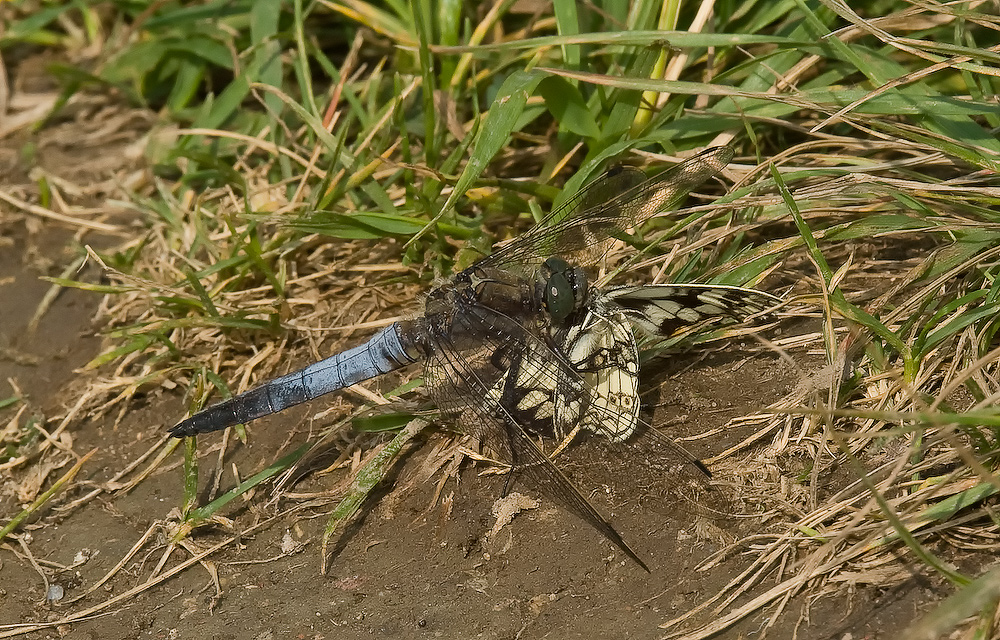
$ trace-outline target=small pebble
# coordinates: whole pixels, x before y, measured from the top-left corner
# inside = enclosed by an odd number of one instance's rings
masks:
[[[50,602],[56,602],[60,600],[64,597],[64,591],[63,587],[57,584],[53,584],[49,586],[48,591],[46,595],[46,600]]]

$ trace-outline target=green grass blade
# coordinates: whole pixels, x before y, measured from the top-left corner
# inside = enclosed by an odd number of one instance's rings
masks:
[[[460,198],[472,185],[489,163],[502,148],[516,127],[529,97],[543,78],[541,74],[518,71],[510,75],[503,83],[486,117],[469,160],[457,181],[451,194],[439,211],[430,222],[407,243],[408,248],[435,225],[441,217],[450,212]]]
[[[311,447],[311,443],[306,443],[279,459],[261,471],[240,483],[235,487],[203,507],[191,510],[184,522],[192,527],[210,520],[214,514],[231,501],[290,467],[302,457]]]
[[[406,444],[421,431],[430,424],[422,418],[415,418],[374,456],[358,473],[349,491],[331,515],[325,527],[322,541],[323,571],[325,573],[328,545],[331,539],[357,512],[374,487],[384,479],[396,458]]]

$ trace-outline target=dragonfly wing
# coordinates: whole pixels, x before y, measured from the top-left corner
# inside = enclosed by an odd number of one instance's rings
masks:
[[[734,152],[730,147],[713,147],[667,170],[648,178],[639,170],[627,168],[614,168],[582,189],[574,197],[552,212],[535,227],[483,259],[481,263],[500,268],[534,267],[550,256],[557,255],[580,264],[593,263],[606,252],[611,240],[683,198],[689,191],[720,172],[732,159]]]
[[[485,307],[474,306],[455,313],[451,325],[439,325],[435,347],[425,363],[425,380],[432,398],[444,411],[461,412],[461,428],[475,435],[498,451],[511,462],[513,473],[581,517],[648,572],[648,568],[605,517],[593,507],[572,483],[534,443],[526,430],[547,421],[551,428],[554,389],[570,384],[560,379],[577,377],[556,352],[552,351],[533,328],[526,328],[523,323]],[[466,339],[466,335],[478,337],[477,345]]]

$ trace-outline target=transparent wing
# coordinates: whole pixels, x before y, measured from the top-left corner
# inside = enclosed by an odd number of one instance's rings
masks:
[[[533,269],[547,257],[557,255],[582,265],[594,262],[606,252],[610,241],[684,197],[689,191],[720,172],[732,159],[734,152],[730,147],[713,147],[667,170],[649,178],[636,169],[614,168],[585,187],[562,206],[552,212],[537,226],[482,260],[479,264],[505,269]]]
[[[551,402],[551,390],[569,383],[562,380],[577,376],[543,341],[519,323],[488,308],[479,306],[464,308],[453,316],[450,323],[438,325],[435,335],[436,345],[425,366],[425,382],[432,397],[442,410],[460,413],[460,427],[495,448],[511,462],[513,473],[581,517],[648,572],[648,567],[628,545],[605,517],[596,510],[544,453],[540,451],[525,430],[531,420],[538,417],[536,410]]]
[[[588,313],[588,319],[560,336],[551,336],[545,323],[534,323],[531,313],[516,319],[483,305],[462,305],[433,328],[435,346],[425,365],[425,383],[434,401],[443,411],[459,414],[459,428],[478,437],[512,464],[513,473],[578,515],[641,565],[645,566],[604,516],[597,511],[533,441],[530,433],[563,436],[577,425],[634,451],[634,458],[660,470],[668,460],[676,468],[686,468],[688,477],[708,478],[708,470],[684,448],[638,420],[638,352],[626,312],[615,309],[605,313]]]

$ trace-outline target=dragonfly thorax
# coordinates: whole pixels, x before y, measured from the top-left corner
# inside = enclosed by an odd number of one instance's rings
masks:
[[[564,326],[586,305],[588,294],[588,279],[582,268],[572,266],[562,258],[550,257],[544,261],[539,271],[536,283],[536,295],[539,302],[551,320],[553,325],[559,327]]]

